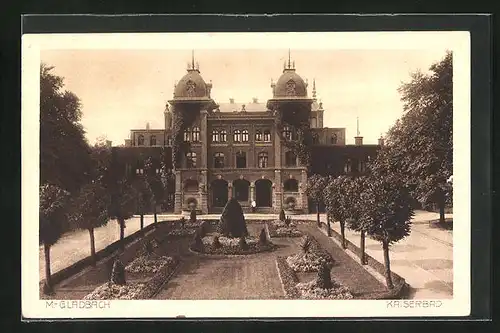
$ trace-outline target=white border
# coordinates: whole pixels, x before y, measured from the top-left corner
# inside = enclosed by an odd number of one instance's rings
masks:
[[[188,318],[201,317],[346,317],[429,316],[464,316],[470,314],[470,36],[468,32],[323,32],[319,33],[232,33],[70,34],[23,35],[22,40],[22,108],[21,127],[22,167],[22,315],[26,318],[172,318],[182,314]],[[69,308],[72,303],[60,302],[49,308],[46,301],[39,299],[38,193],[39,177],[39,78],[40,49],[132,49],[137,49],[191,49],[193,44],[198,49],[289,49],[400,49],[447,48],[453,51],[454,73],[454,93],[453,132],[460,135],[454,135],[454,244],[460,244],[453,247],[454,263],[454,297],[450,300],[441,300],[440,307],[415,308],[411,307],[396,307],[388,308],[387,301],[363,301],[253,300],[181,301],[175,300],[111,301],[106,309]]]

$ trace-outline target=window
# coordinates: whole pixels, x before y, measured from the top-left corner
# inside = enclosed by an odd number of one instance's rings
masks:
[[[268,166],[268,156],[267,152],[262,152],[258,154],[258,167],[261,168],[267,168]]]
[[[315,118],[311,118],[311,126],[312,128],[316,128],[317,126],[317,119]]]
[[[313,144],[319,144],[319,137],[318,135],[314,135],[312,139]]]
[[[191,141],[191,133],[190,129],[186,129],[184,132],[184,141],[186,142]]]
[[[144,144],[144,137],[142,134],[138,136],[138,146],[143,146]]]
[[[150,138],[150,146],[155,146],[156,144],[156,136],[154,135],[153,134]]]
[[[366,170],[366,163],[364,161],[360,161],[359,164],[359,172],[365,172]]]
[[[200,128],[198,127],[194,127],[192,131],[192,138],[193,142],[199,142],[200,140]]]
[[[226,142],[227,140],[227,131],[225,129],[221,129],[223,130],[220,130],[220,138],[219,136],[220,142]]]
[[[224,154],[220,152],[218,152],[214,154],[214,167],[217,168],[224,168]]]
[[[184,190],[188,192],[195,192],[199,190],[199,184],[197,180],[193,179],[187,179],[184,184]]]
[[[350,159],[348,159],[345,164],[344,167],[344,172],[347,173],[351,172],[351,163]]]
[[[261,141],[263,140],[262,133],[260,130],[256,130],[255,135],[255,141]]]
[[[353,159],[351,163],[351,171],[355,173],[358,172],[359,172],[359,166],[360,164],[358,160],[357,159]]]
[[[296,166],[297,164],[297,157],[295,153],[291,151],[289,151],[285,153],[285,162],[286,166]]]
[[[269,130],[265,130],[264,133],[264,141],[266,142],[270,142],[271,140],[271,132]]]
[[[234,130],[233,135],[233,141],[236,142],[241,142],[241,131],[237,129],[238,130]]]
[[[219,142],[219,131],[215,129],[215,130],[212,131],[212,142]]]
[[[247,131],[246,129],[242,131],[242,140],[240,141],[244,142],[248,142],[249,140],[249,134],[248,129]]]
[[[291,127],[285,126],[287,127],[284,127],[283,131],[283,135],[285,139],[290,140],[292,139],[292,132],[290,128]]]
[[[246,157],[246,153],[241,151],[240,151],[236,153],[236,168],[246,168],[247,166]]]
[[[337,144],[337,134],[333,134],[331,138],[330,137],[331,144]]]
[[[290,178],[285,181],[283,185],[284,185],[284,191],[287,192],[298,192],[298,182],[296,179]]]
[[[189,152],[186,154],[187,160],[186,158],[187,164],[187,168],[192,168],[196,167],[196,153],[194,152]]]
[[[167,145],[170,146],[172,145],[172,140],[170,136],[167,136]]]

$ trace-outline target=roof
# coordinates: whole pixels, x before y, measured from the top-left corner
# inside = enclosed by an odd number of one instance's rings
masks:
[[[186,73],[177,84],[174,90],[174,99],[198,99],[196,98],[208,99],[209,94],[209,90],[205,82],[197,69],[188,69],[187,75]]]
[[[255,102],[251,102],[249,103],[218,103],[220,112],[233,112],[237,111],[239,112],[243,111],[250,112],[265,112],[269,111],[265,103]]]

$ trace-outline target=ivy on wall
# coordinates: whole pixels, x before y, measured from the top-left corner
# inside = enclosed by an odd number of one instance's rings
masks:
[[[301,164],[305,166],[310,170],[312,160],[311,159],[311,147],[317,135],[310,127],[309,117],[310,111],[306,105],[296,104],[284,104],[276,109],[275,118],[275,123],[280,136],[283,141],[285,146],[297,155]],[[291,140],[283,135],[283,129],[287,126],[296,132],[296,137]]]

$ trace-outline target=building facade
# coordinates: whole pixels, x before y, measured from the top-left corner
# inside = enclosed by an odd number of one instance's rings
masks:
[[[130,175],[142,175],[144,160],[149,156],[158,156],[158,152],[163,146],[170,152],[173,144],[172,131],[176,117],[191,112],[193,117],[189,127],[182,133],[184,141],[188,143],[189,149],[183,152],[178,167],[172,166],[172,183],[169,187],[169,201],[174,203],[169,208],[177,213],[194,208],[203,213],[221,212],[228,199],[234,196],[241,204],[244,211],[248,211],[253,200],[259,212],[277,213],[283,208],[295,212],[309,212],[309,202],[304,190],[309,172],[330,175],[363,173],[369,159],[375,156],[378,145],[364,145],[358,132],[355,145],[346,145],[345,128],[328,128],[323,125],[324,110],[322,103],[317,100],[314,80],[310,97],[308,93],[308,83],[297,74],[294,64],[289,58],[279,79],[271,84],[273,98],[263,103],[255,98],[249,103],[237,103],[232,99],[224,103],[215,102],[211,96],[212,83],[206,83],[202,77],[198,66],[192,61],[185,76],[175,85],[173,97],[166,105],[164,111],[164,129],[151,129],[148,124],[145,129],[132,129],[124,147],[116,147],[124,169]],[[311,130],[317,134],[311,148],[312,162],[310,169],[301,163],[296,153],[284,145],[284,140],[296,140],[297,132],[292,126],[277,127],[276,112],[292,112],[299,107],[307,112]]]

